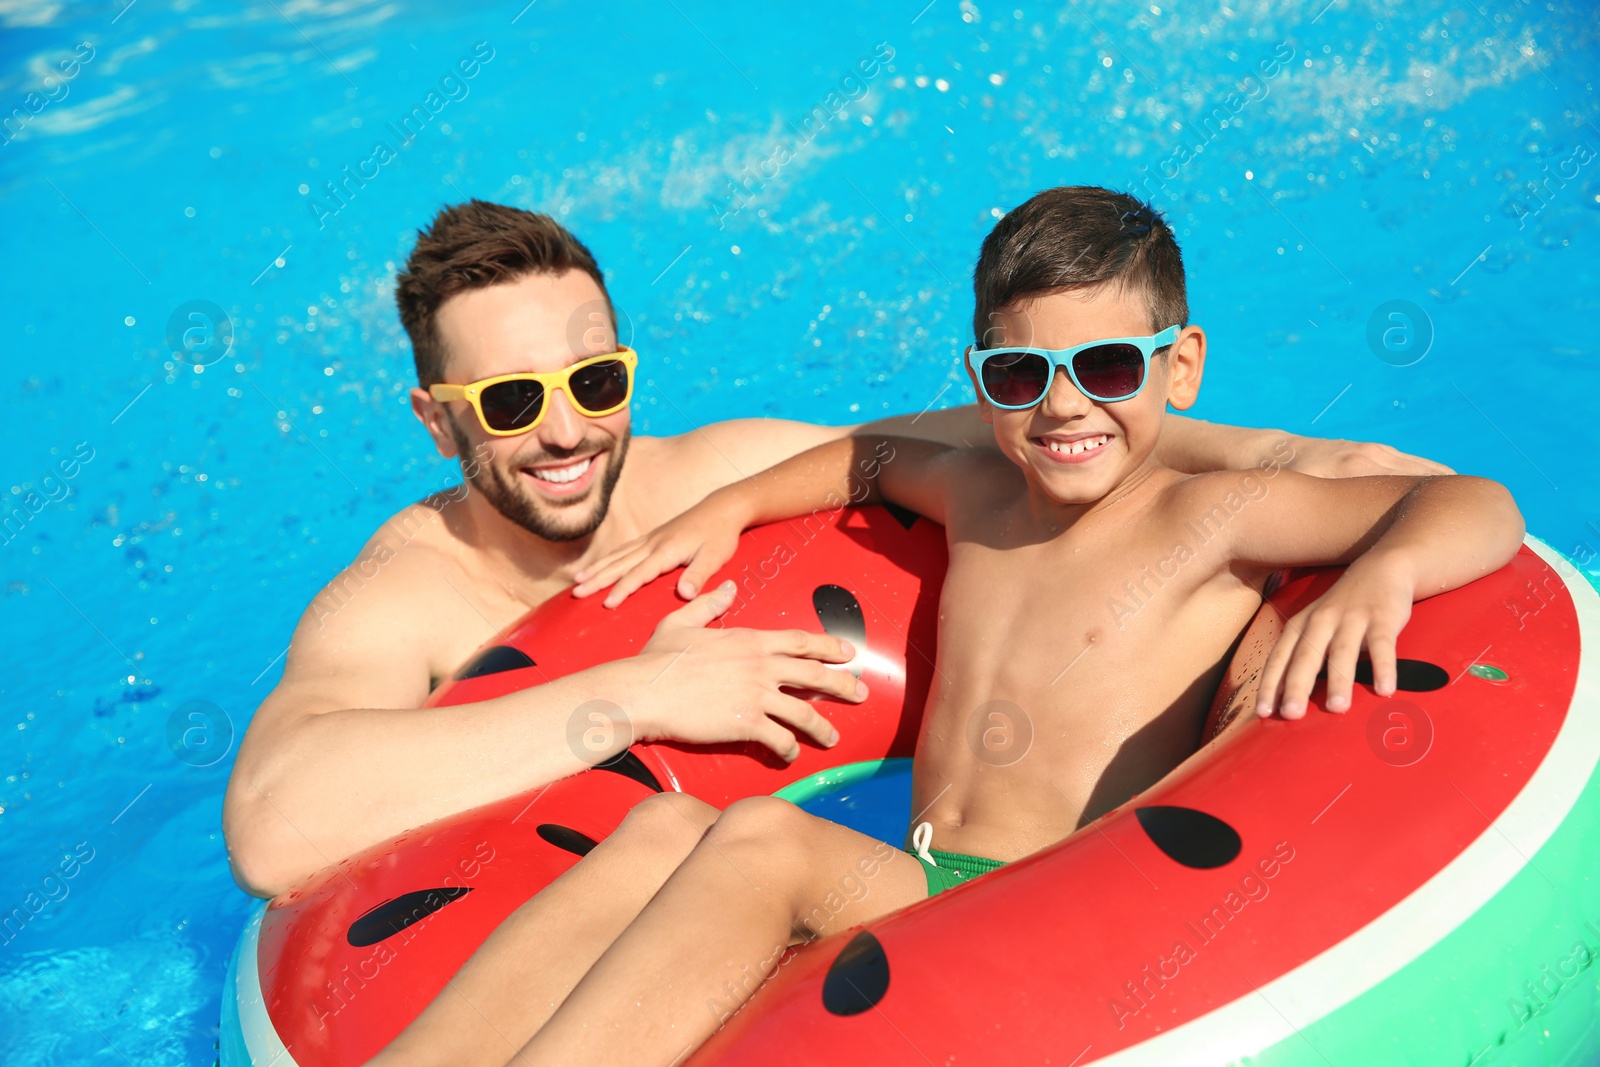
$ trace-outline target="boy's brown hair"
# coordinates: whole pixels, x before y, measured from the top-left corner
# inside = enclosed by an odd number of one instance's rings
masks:
[[[440,306],[453,295],[539,273],[559,274],[574,268],[591,276],[604,297],[614,330],[617,321],[600,267],[587,247],[550,216],[472,198],[468,203],[442,208],[427,229],[421,231],[406,266],[397,279],[396,299],[401,321],[411,339],[418,378],[423,389],[442,381],[447,354],[434,319]]]
[[[994,316],[1028,297],[1065,289],[1085,288],[1113,282],[1147,300],[1153,332],[1188,323],[1185,277],[1179,248],[1169,226],[1159,212],[1134,196],[1088,185],[1045,189],[1003,217],[984,240],[974,274],[975,307],[974,334],[979,348],[987,346],[986,334],[994,327]]]

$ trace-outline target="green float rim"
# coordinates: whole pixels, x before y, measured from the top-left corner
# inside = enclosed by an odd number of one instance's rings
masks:
[[[877,777],[901,772],[911,764],[912,760],[906,756],[853,762],[833,767],[794,782],[776,791],[773,796],[801,805],[817,798]]]

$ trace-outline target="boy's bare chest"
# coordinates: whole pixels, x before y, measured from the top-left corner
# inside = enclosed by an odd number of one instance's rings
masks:
[[[939,659],[944,679],[969,693],[1038,698],[1066,692],[1113,690],[1128,698],[1147,687],[1157,692],[1212,665],[1247,620],[1257,601],[1252,590],[1219,574],[1218,562],[1196,552],[1182,553],[1158,532],[1118,532],[1083,538],[1067,536],[1037,544],[992,546],[960,540],[953,544],[941,605]]]
[[[1044,677],[1061,670],[1085,647],[1103,639],[1107,618],[1103,617],[1105,582],[1091,569],[1060,558],[1061,553],[1031,549],[999,551],[970,543],[953,545],[941,601],[939,647],[942,672],[968,683],[1006,679],[1005,690],[1018,685],[1032,687],[1034,674]]]

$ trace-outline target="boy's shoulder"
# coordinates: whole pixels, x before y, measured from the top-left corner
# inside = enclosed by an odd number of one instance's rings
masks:
[[[1224,470],[1190,474],[1178,474],[1164,490],[1166,501],[1172,506],[1181,510],[1208,513],[1217,508],[1222,508],[1236,514],[1249,504],[1263,500],[1271,493],[1275,485],[1307,477],[1287,472],[1281,465],[1271,464],[1239,470]]]
[[[1003,465],[1014,466],[993,442],[974,444],[964,442],[962,445],[952,445],[940,454],[940,461],[958,466],[978,467]]]
[[[963,515],[991,513],[1006,506],[1026,491],[1026,481],[1015,464],[993,445],[962,444],[940,450],[926,471],[943,489],[948,505],[947,522]]]
[[[1238,535],[1264,525],[1281,525],[1284,505],[1293,500],[1290,511],[1299,510],[1309,505],[1304,493],[1291,490],[1284,496],[1289,482],[1306,477],[1278,468],[1268,470],[1253,468],[1175,475],[1168,484],[1158,490],[1152,510],[1166,524],[1192,531],[1208,542],[1225,531],[1229,534],[1222,544],[1236,544]]]
[[[998,447],[991,444],[967,444],[952,447],[940,454],[937,461],[949,475],[956,476],[956,484],[983,491],[1013,491],[1026,485],[1020,470]]]

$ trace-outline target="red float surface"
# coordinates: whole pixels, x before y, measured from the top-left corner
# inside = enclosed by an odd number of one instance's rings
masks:
[[[576,862],[578,856],[539,836],[539,826],[567,827],[598,841],[651,789],[622,774],[594,769],[549,787],[453,816],[363,851],[272,902],[262,920],[258,957],[267,1015],[300,1066],[361,1064],[382,1048],[432,999],[491,931],[521,903]],[[717,625],[823,631],[812,597],[819,586],[839,586],[855,597],[866,636],[856,663],[871,693],[860,706],[826,701],[826,712],[842,736],[832,750],[803,743],[801,757],[787,766],[760,745],[638,744],[632,750],[659,782],[721,806],[741,797],[766,793],[840,763],[911,753],[932,674],[938,595],[947,560],[942,528],[921,519],[908,525],[882,508],[868,508],[767,526],[745,534],[736,558],[717,576],[738,582],[739,598]],[[662,616],[682,605],[668,580],[643,588],[614,612],[600,607],[600,598],[556,597],[490,643],[524,652],[536,665],[444,683],[430,698],[429,705],[448,706],[484,700],[639,652]],[[470,890],[384,940],[367,946],[350,945],[346,931],[361,916],[404,895],[445,888]]]
[[[1570,598],[1546,564],[1525,548],[1510,566],[1462,590],[1418,604],[1399,655],[1443,669],[1444,687],[1385,701],[1360,684],[1350,713],[1237,724],[1151,789],[1048,850],[872,924],[889,962],[889,988],[869,1011],[843,1017],[824,1010],[820,986],[853,930],[793,952],[777,974],[691,1061],[708,1064],[1088,1062],[1197,1017],[1278,977],[1355,932],[1415,890],[1484,832],[1537,768],[1565,717],[1575,685],[1579,633]],[[594,769],[552,787],[452,817],[352,857],[272,904],[263,921],[258,956],[269,1017],[301,1067],[362,1063],[402,1029],[504,916],[577,860],[538,829],[559,826],[600,840],[650,788],[620,773]],[[911,753],[931,673],[937,593],[945,562],[942,530],[922,520],[907,528],[882,509],[866,509],[837,515],[821,533],[794,522],[748,532],[727,574],[742,582],[741,599],[728,625],[821,629],[812,594],[822,584],[847,588],[859,603],[869,654],[860,658],[872,695],[862,706],[828,705],[843,738],[831,751],[810,747],[789,767],[753,746],[636,745],[635,754],[660,782],[718,804],[766,792],[838,763]],[[497,695],[637,651],[675,599],[670,582],[655,582],[614,613],[591,601],[557,598],[500,637],[537,665],[450,683],[430,702],[453,705]],[[1184,866],[1157,846],[1134,813],[1155,805],[1195,809],[1228,823],[1243,842],[1236,858],[1210,870]],[[1215,724],[1253,696],[1253,678],[1280,625],[1334,579],[1324,572],[1298,575],[1277,591],[1243,637],[1212,716]],[[467,891],[385,940],[357,948],[346,933],[359,917],[405,894],[447,888]],[[1546,591],[1547,605],[1531,616],[1506,610],[1529,582]],[[1477,661],[1504,668],[1510,679],[1494,683],[1466,672]]]
[[[1399,643],[1400,656],[1442,667],[1450,680],[1442,689],[1396,696],[1431,722],[1432,746],[1413,763],[1402,732],[1373,748],[1367,723],[1374,716],[1394,730],[1393,704],[1359,684],[1351,712],[1335,716],[1315,706],[1303,721],[1251,721],[1215,741],[1155,786],[1056,846],[871,925],[892,969],[888,990],[870,1011],[843,1018],[822,1009],[822,980],[852,931],[807,946],[688,1062],[705,1065],[1090,1063],[1249,994],[1350,936],[1413,892],[1486,831],[1537,769],[1565,719],[1574,692],[1579,646],[1573,603],[1551,568],[1525,547],[1508,567],[1460,590],[1419,603]],[[1141,828],[1135,810],[1158,805],[1193,808],[1225,820],[1243,839],[1238,858],[1214,870],[1194,869],[1171,860]],[[1296,576],[1273,596],[1247,632],[1229,673],[1252,716],[1253,677],[1285,618],[1313,600],[1335,577],[1327,572]],[[1545,589],[1550,602],[1531,618],[1508,609],[1529,587]],[[1505,669],[1510,679],[1496,684],[1466,672],[1479,661]]]

